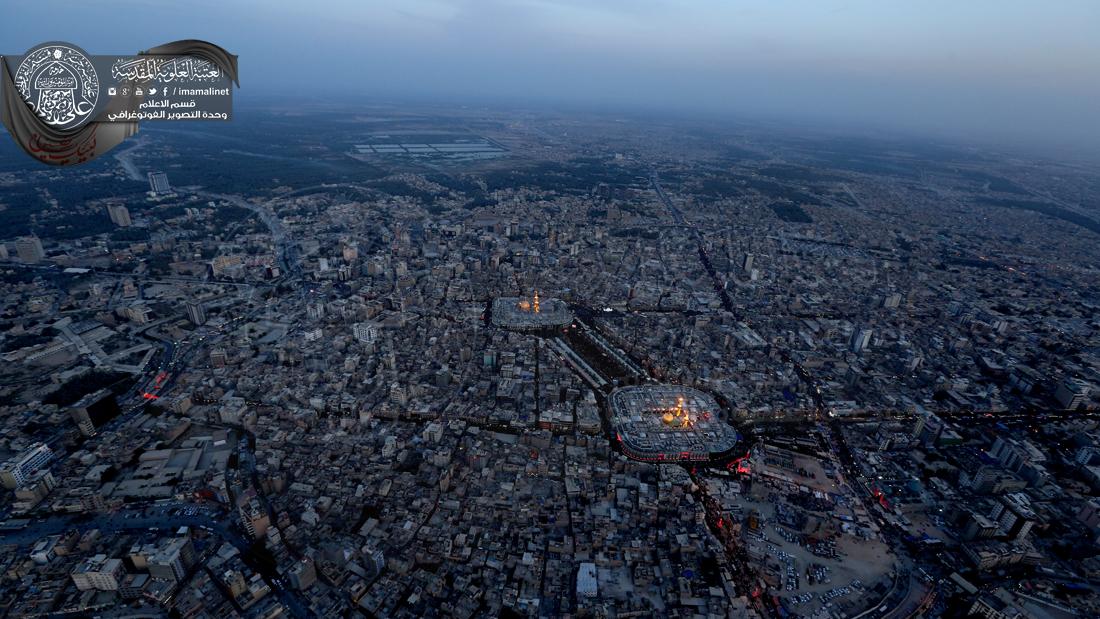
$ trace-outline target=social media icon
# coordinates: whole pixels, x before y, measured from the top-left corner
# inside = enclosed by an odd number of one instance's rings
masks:
[[[108,87],[108,95],[111,96],[115,96],[117,91],[116,92],[116,88],[112,87]]]
[[[143,96],[144,94],[144,92],[142,88],[136,88],[135,91],[135,95],[138,96]]]
[[[148,93],[150,96],[158,94],[157,93],[157,88],[154,87],[149,89]]]

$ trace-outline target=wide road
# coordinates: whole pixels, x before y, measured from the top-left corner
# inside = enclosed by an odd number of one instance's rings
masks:
[[[199,189],[179,189],[178,191],[210,200],[224,201],[236,206],[250,211],[255,214],[268,229],[277,248],[277,259],[280,267],[287,274],[300,275],[301,271],[297,248],[279,217],[267,206],[255,204],[235,195],[214,193]]]
[[[665,193],[661,186],[657,172],[653,170],[650,179],[653,188],[658,197],[675,220],[678,225],[686,227],[690,229],[696,241],[699,258],[705,270],[712,279],[714,288],[724,309],[740,321],[741,318],[735,310],[731,299],[726,289],[725,284],[718,275],[706,251],[702,235],[695,225],[686,223],[680,210],[676,207]]]

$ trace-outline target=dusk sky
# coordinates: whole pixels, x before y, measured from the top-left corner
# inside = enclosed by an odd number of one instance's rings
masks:
[[[801,120],[999,143],[1034,143],[1047,148],[1100,151],[1100,4],[1094,0],[1023,1],[1009,0],[924,0],[917,2],[878,0],[433,0],[193,1],[179,4],[149,0],[42,0],[9,4],[0,31],[3,53],[19,54],[44,40],[68,40],[95,54],[126,53],[184,37],[214,41],[241,57],[241,102],[279,92],[297,95],[310,88],[326,96],[431,97],[446,101],[503,99],[653,108],[726,115],[741,119]]]

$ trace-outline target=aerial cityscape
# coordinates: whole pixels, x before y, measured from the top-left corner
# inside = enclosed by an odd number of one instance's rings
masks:
[[[702,616],[905,617],[917,612],[1064,617],[1097,613],[1100,468],[1097,233],[1095,170],[937,145],[861,140],[528,111],[367,108],[390,120],[347,125],[342,110],[310,112],[331,133],[308,139],[285,109],[258,110],[215,138],[150,129],[113,157],[87,165],[65,183],[4,153],[3,346],[3,612],[10,617],[135,611],[183,616]],[[412,144],[494,144],[503,155],[485,158]],[[197,152],[199,139],[234,157],[233,176]],[[365,156],[356,143],[403,143]]]
[[[73,167],[43,166],[2,135],[0,154],[0,618],[543,618],[1062,619],[1100,617],[1100,170],[1085,153],[1097,126],[1072,129],[1078,104],[1019,105],[1016,127],[962,95],[920,110],[877,99],[883,108],[928,121],[896,130],[847,120],[698,110],[622,104],[608,93],[635,79],[626,60],[584,47],[605,36],[610,50],[664,18],[675,45],[706,47],[735,22],[721,7],[695,40],[667,3],[496,2],[500,27],[487,29],[478,3],[409,1],[406,14],[324,0],[336,18],[272,10],[254,27],[281,42],[285,22],[325,23],[316,51],[293,45],[333,84],[371,70],[409,90],[408,98],[308,91],[250,95],[248,88],[283,58],[243,36],[222,42],[241,51],[241,94],[230,121],[146,123],[107,154]],[[662,91],[698,92],[676,63],[734,72],[719,61],[671,55],[651,66]],[[393,42],[356,19],[366,15],[425,47],[386,58],[329,52]],[[748,75],[738,91],[778,110],[794,75],[777,69],[757,96]],[[874,74],[874,65],[844,59],[845,44],[811,38],[789,56],[829,49],[829,62]],[[536,36],[527,14],[600,27],[599,35],[558,25],[561,39]],[[541,82],[589,88],[590,104],[536,96]],[[946,72],[975,70],[945,30]],[[760,28],[758,61],[773,57],[766,21],[752,11],[738,16]],[[824,94],[797,104],[824,114],[845,100]],[[1065,47],[1076,45],[1077,21],[1059,13]],[[476,68],[464,74],[440,50],[450,45]],[[338,41],[344,28],[363,28],[362,43]],[[1043,145],[1024,146],[1029,131],[1049,134]],[[479,96],[448,95],[466,79]],[[531,60],[539,49],[561,53],[552,63]],[[843,28],[830,13],[813,17],[827,28]],[[1044,95],[1063,96],[1052,71]],[[588,76],[605,62],[608,84]],[[1036,44],[1020,34],[1022,55]]]

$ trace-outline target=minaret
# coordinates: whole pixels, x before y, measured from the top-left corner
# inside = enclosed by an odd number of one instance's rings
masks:
[[[536,314],[540,312],[540,303],[538,291],[537,290],[534,292],[533,303],[533,310]]]

